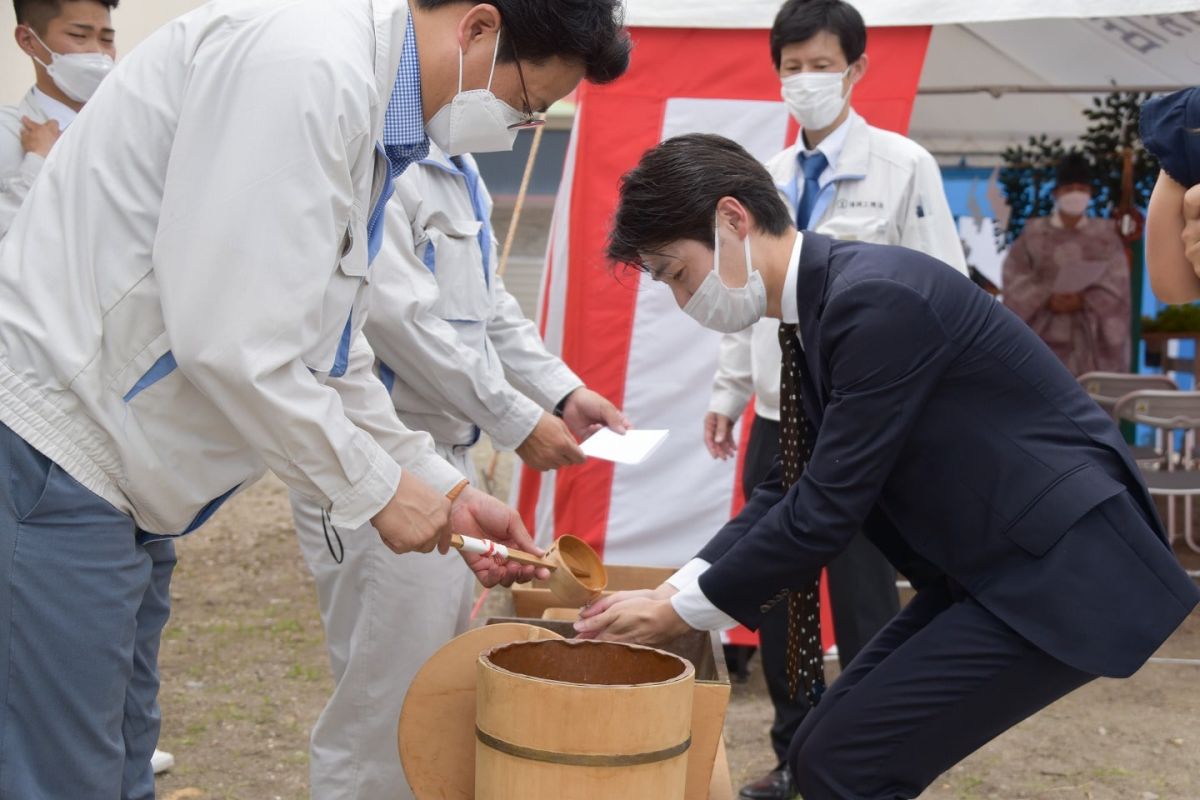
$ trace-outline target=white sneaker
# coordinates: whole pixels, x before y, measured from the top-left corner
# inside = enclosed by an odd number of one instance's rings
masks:
[[[167,771],[173,768],[175,764],[175,758],[171,753],[155,749],[151,761],[154,774],[157,775]]]

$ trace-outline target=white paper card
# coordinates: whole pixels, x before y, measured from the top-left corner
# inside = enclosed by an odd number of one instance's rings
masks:
[[[634,464],[640,463],[652,454],[663,442],[669,434],[669,430],[631,430],[623,435],[616,433],[608,428],[603,428],[582,443],[581,448],[585,455],[592,457],[619,463]]]

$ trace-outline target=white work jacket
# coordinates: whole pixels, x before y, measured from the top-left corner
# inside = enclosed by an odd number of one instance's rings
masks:
[[[376,148],[400,59],[408,6],[396,0],[215,0],[166,25],[122,60],[54,149],[0,250],[0,420],[89,489],[130,515],[149,534],[177,535],[195,529],[226,498],[271,468],[292,488],[329,509],[333,523],[352,530],[378,512],[394,494],[402,464],[443,492],[461,478],[435,454],[430,437],[403,428],[372,368],[374,358],[361,332],[369,279],[367,221],[383,190],[389,165]]]
[[[957,226],[946,199],[941,173],[935,159],[917,143],[901,135],[870,126],[851,109],[844,145],[835,165],[820,177],[821,192],[813,209],[814,231],[834,238],[908,247],[932,256],[967,274],[967,266]],[[741,416],[751,396],[755,395],[755,414],[774,420],[779,420],[780,354],[777,320],[765,319],[744,331],[723,336],[709,409],[735,420]],[[799,135],[796,143],[767,162],[767,168],[794,215],[798,213],[804,180],[798,162],[805,145]]]
[[[3,239],[22,205],[43,165],[45,159],[39,154],[26,152],[21,142],[23,126],[22,118],[27,117],[37,123],[45,123],[50,118],[37,101],[35,93],[32,88],[18,105],[0,107],[0,239]]]
[[[432,144],[430,155],[399,178],[387,212],[384,245],[372,269],[370,311],[364,331],[378,359],[379,373],[404,424],[429,432],[438,443],[449,447],[473,445],[483,429],[499,449],[514,450],[528,437],[543,414],[584,383],[566,365],[547,351],[533,323],[527,319],[497,273],[497,238],[491,226],[492,200],[471,156],[461,157],[462,169]]]

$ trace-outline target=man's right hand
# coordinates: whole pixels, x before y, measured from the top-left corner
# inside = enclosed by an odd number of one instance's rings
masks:
[[[704,424],[704,442],[713,459],[726,460],[735,455],[737,449],[737,445],[733,437],[733,429],[734,421],[727,416],[716,412],[708,412],[705,417]]]
[[[39,124],[26,117],[22,117],[21,144],[26,153],[33,153],[45,158],[62,135],[57,121],[52,120]]]
[[[586,457],[563,420],[544,412],[535,429],[517,449],[516,453],[527,466],[539,471],[555,470],[565,466],[584,463]]]
[[[448,547],[451,533],[450,520],[451,501],[405,469],[393,498],[381,511],[371,518],[371,522],[386,545],[397,554],[417,551],[424,553],[432,552],[444,541],[443,551]]]
[[[1182,237],[1186,257],[1199,277],[1200,275],[1200,184],[1188,189],[1184,196],[1183,210],[1184,226]]]

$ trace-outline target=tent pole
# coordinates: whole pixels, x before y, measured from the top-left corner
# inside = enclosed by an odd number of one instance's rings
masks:
[[[1107,95],[1117,91],[1159,94],[1171,93],[1190,87],[1179,85],[1137,85],[1131,86],[1111,84],[1109,85],[1077,85],[1073,86],[1043,85],[981,85],[930,87],[918,88],[917,96],[934,96],[976,94],[988,94],[998,99],[1004,95],[1017,94],[1062,95],[1066,94],[1093,95]]]
[[[545,129],[543,124],[535,129],[526,166],[515,203],[499,263],[497,273],[500,277],[504,276],[515,240],[533,171],[540,148]]]

